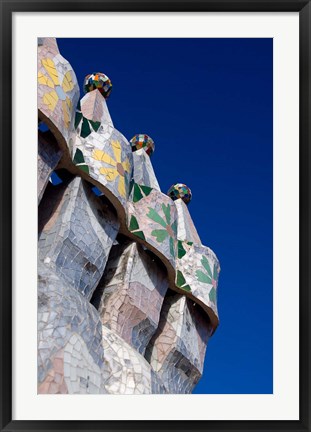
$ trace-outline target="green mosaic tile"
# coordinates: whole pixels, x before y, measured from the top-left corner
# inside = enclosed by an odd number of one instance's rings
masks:
[[[89,168],[86,164],[84,165],[78,165],[78,168],[87,173],[88,175],[89,173]]]
[[[75,119],[75,128],[77,128],[78,127],[83,116],[81,112],[76,112]]]
[[[206,274],[201,271],[202,270],[197,270],[196,272],[196,276],[199,281],[203,283],[212,284],[212,280],[211,277],[210,277]]]
[[[156,241],[160,243],[161,243],[168,237],[168,233],[166,229],[156,229],[151,232],[152,237],[153,236],[156,237]]]
[[[176,237],[177,235],[177,218],[171,225],[171,227]]]
[[[140,187],[145,196],[148,196],[150,194],[153,189],[153,188],[143,185],[140,185]]]
[[[77,149],[73,160],[74,164],[80,169],[88,174],[89,174],[89,168],[85,162],[85,160],[82,151],[79,149]]]
[[[170,249],[170,253],[174,258],[175,256],[175,254],[174,241],[172,237],[170,237],[169,241]]]
[[[138,185],[135,182],[134,187],[133,202],[137,202],[141,200],[143,197],[142,193]]]
[[[171,220],[170,205],[165,205],[163,202],[162,205],[162,209],[165,216],[165,218],[167,222],[168,226],[169,224],[170,226]]]
[[[74,159],[73,160],[74,164],[86,163],[85,162],[85,161],[82,151],[79,149],[77,149],[75,153]]]
[[[136,231],[134,232],[132,233],[143,240],[146,240],[144,233],[141,231]]]
[[[213,277],[212,275],[212,271],[210,267],[210,265],[206,257],[203,254],[201,261],[201,262],[203,266],[207,272],[209,277],[211,278]]]
[[[216,303],[216,291],[214,287],[213,287],[209,293],[209,295],[210,301],[214,303],[215,305]]]
[[[178,241],[178,247],[177,245],[178,253],[178,259],[180,259],[184,256],[186,255],[186,251],[183,246],[183,242],[179,240]]]
[[[144,196],[148,196],[151,192],[153,189],[147,186],[141,185],[136,184],[138,183],[133,182],[134,190],[133,198],[133,202],[137,202],[141,200]]]
[[[131,218],[129,227],[130,231],[132,231],[138,229],[139,229],[139,225],[135,216],[132,215]]]
[[[190,286],[186,284],[186,281],[181,271],[179,270],[177,270],[177,274],[176,285],[180,288],[186,291],[191,292],[191,290]]]
[[[89,122],[91,125],[94,131],[97,132],[101,124],[99,121],[95,122],[96,121],[89,120]]]
[[[83,117],[83,119],[81,131],[80,135],[84,138],[86,138],[89,134],[90,136],[91,131],[89,123],[87,119]]]
[[[159,224],[165,228],[166,228],[167,224],[163,219],[153,208],[149,207],[149,211],[147,215],[150,219]]]

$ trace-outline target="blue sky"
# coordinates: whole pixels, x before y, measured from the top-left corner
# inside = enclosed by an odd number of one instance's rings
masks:
[[[130,140],[135,133],[146,133],[152,137],[156,146],[152,162],[163,193],[175,182],[184,182],[191,188],[193,196],[189,209],[203,243],[214,250],[221,263],[218,298],[220,325],[208,345],[203,376],[193,393],[241,394],[246,393],[273,393],[272,306],[272,198],[273,126],[272,105],[273,39],[58,39],[59,51],[72,64],[78,79],[82,96],[84,75],[95,72],[104,72],[111,80],[114,86],[107,104],[115,127]]]

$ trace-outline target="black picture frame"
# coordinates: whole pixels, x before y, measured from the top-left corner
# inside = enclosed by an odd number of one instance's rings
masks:
[[[213,431],[251,430],[262,431],[311,431],[310,413],[311,404],[310,391],[311,387],[310,360],[310,244],[310,145],[311,131],[310,127],[311,103],[311,57],[310,53],[311,41],[311,5],[309,0],[207,0],[195,1],[185,0],[153,1],[139,0],[95,0],[87,2],[83,0],[67,1],[60,0],[48,1],[35,0],[18,1],[0,0],[1,10],[1,142],[0,150],[1,178],[0,184],[1,194],[0,204],[1,224],[0,274],[1,282],[0,296],[1,314],[1,371],[0,375],[1,431],[33,431],[37,430],[48,431],[86,430],[91,431],[166,431],[171,430],[188,431],[192,430]],[[300,352],[300,420],[294,421],[137,421],[12,421],[12,234],[12,173],[14,173],[12,165],[12,91],[12,17],[14,12],[87,12],[104,11],[125,12],[129,11],[160,12],[195,12],[199,11],[222,12],[299,12],[300,52],[300,146],[299,152],[300,166],[300,225],[299,229],[300,253],[300,303],[299,312],[300,334],[299,338]]]

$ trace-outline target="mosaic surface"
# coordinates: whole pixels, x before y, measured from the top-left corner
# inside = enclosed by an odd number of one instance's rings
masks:
[[[39,262],[38,267],[38,393],[64,393],[69,392],[65,377],[69,375],[73,381],[74,377],[64,369],[65,353],[68,349],[68,343],[79,350],[79,344],[75,344],[78,335],[82,348],[81,339],[88,354],[87,356],[80,352],[81,358],[80,365],[75,367],[85,368],[86,362],[89,370],[97,371],[102,368],[104,359],[104,351],[102,345],[102,325],[97,311],[78,291],[58,277],[54,271]],[[70,367],[75,366],[73,361]],[[60,385],[57,389],[55,384]]]
[[[141,185],[145,187],[149,187],[156,190],[160,191],[160,187],[156,177],[149,157],[143,149],[133,152],[133,163],[134,167],[133,174],[133,180],[137,185]]]
[[[94,90],[98,90],[106,100],[109,96],[112,90],[112,84],[110,80],[105,74],[98,72],[96,73],[90,74],[86,76],[84,81],[83,88],[85,92],[85,93],[90,92]]]
[[[62,153],[55,142],[50,139],[48,140],[43,136],[46,135],[39,132],[38,135],[38,147],[37,170],[38,181],[37,183],[38,205],[40,202],[51,175],[53,171],[56,167],[61,158]]]
[[[98,90],[96,90],[86,94],[78,104],[77,106],[75,118],[75,126],[76,130],[81,137],[84,138],[88,137],[91,133],[93,131],[97,132],[99,130],[104,133],[108,131],[110,126],[112,130],[113,124],[105,101]]]
[[[93,179],[97,181],[108,189],[119,201],[122,206],[126,206],[127,201],[129,194],[133,168],[133,156],[128,142],[124,136],[110,125],[108,125],[104,128],[100,128],[96,131],[91,131],[85,138],[81,135],[83,123],[80,130],[80,136],[77,135],[74,148],[74,153],[73,162]]]
[[[191,393],[202,374],[207,342],[218,326],[217,291],[220,268],[218,260],[213,251],[202,244],[187,207],[191,197],[191,191],[186,185],[179,183],[172,185],[167,195],[162,193],[149,157],[154,150],[154,142],[146,135],[136,135],[130,142],[114,127],[106,101],[111,91],[111,82],[107,76],[99,73],[88,75],[85,81],[85,95],[79,102],[79,90],[74,72],[68,62],[59,53],[56,40],[52,38],[38,38],[38,95],[39,117],[47,126],[46,132],[41,128],[38,132],[38,346],[38,394],[138,394]],[[59,175],[60,180],[52,183],[48,180]]]
[[[55,39],[45,38],[40,38],[38,48],[38,73],[37,77],[38,83],[38,108],[52,123],[64,138],[68,143],[74,127],[74,114],[79,98],[80,93],[79,88],[75,74],[69,62],[60,55]]]
[[[180,287],[181,289],[190,291],[197,300],[199,300],[210,308],[216,316],[218,316],[217,303],[217,293],[218,281],[220,270],[220,266],[216,256],[211,249],[203,246],[190,245],[183,243],[183,248],[186,253],[182,254],[180,253],[181,258],[177,260],[176,285]]]
[[[129,344],[133,346],[139,353],[144,354],[147,345],[158,326],[161,308],[168,285],[165,268],[158,263],[137,243],[127,241],[112,247],[105,273],[98,287],[100,294],[100,303],[98,307],[101,318],[104,325],[118,334]]]
[[[156,334],[151,341],[148,347],[146,356],[154,370],[158,373],[165,385],[169,393],[190,393],[198,382],[202,374],[206,347],[211,330],[208,320],[206,320],[205,313],[197,306],[192,301],[181,295],[175,294],[175,295],[166,296],[162,310],[160,323]]]
[[[175,262],[177,242],[177,210],[172,200],[164,194],[153,189],[149,192],[148,190],[142,199],[128,207],[128,217],[129,229],[136,237],[139,233],[143,233],[143,237],[149,244],[153,246],[166,257],[173,267],[175,267]]]
[[[144,149],[144,150],[150,157],[152,153],[153,153],[155,149],[155,145],[153,140],[152,139],[152,138],[145,134],[136,134],[130,141],[130,143],[134,152],[137,150]]]
[[[103,326],[103,346],[105,354],[105,359],[108,364],[107,369],[109,377],[105,384],[105,390],[111,394],[146,394],[157,393],[162,394],[167,392],[160,378],[153,370],[150,364],[134,348],[129,345],[120,337],[114,332]]]
[[[182,199],[175,200],[175,205],[177,210],[178,216],[178,227],[177,236],[178,240],[185,242],[191,242],[197,245],[201,245],[201,241],[194,224],[191,217],[187,206]]]
[[[56,187],[51,187],[48,195],[43,198],[39,210],[39,229],[38,252],[39,260],[47,266],[54,268],[57,275],[75,287],[81,294],[90,299],[104,271],[112,244],[118,232],[119,224],[110,209],[101,204],[101,199],[93,193],[90,186],[80,178],[76,177],[67,184],[63,183]]]
[[[189,187],[182,183],[176,183],[170,187],[167,193],[168,196],[173,200],[181,199],[187,204],[191,201],[192,195],[191,191]]]

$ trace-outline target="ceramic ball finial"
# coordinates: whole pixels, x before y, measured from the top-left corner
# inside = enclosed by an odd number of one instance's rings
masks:
[[[168,196],[174,201],[180,198],[181,199],[187,204],[191,201],[192,195],[190,188],[186,185],[182,183],[174,183],[169,189],[167,193]]]
[[[87,93],[97,89],[102,95],[106,100],[108,98],[110,94],[112,89],[112,85],[111,81],[105,74],[98,72],[96,73],[90,74],[85,77],[83,86],[85,94],[86,93]]]
[[[154,142],[151,137],[145,134],[136,134],[130,141],[131,146],[133,152],[143,148],[150,157],[153,152],[154,152],[155,146]]]

